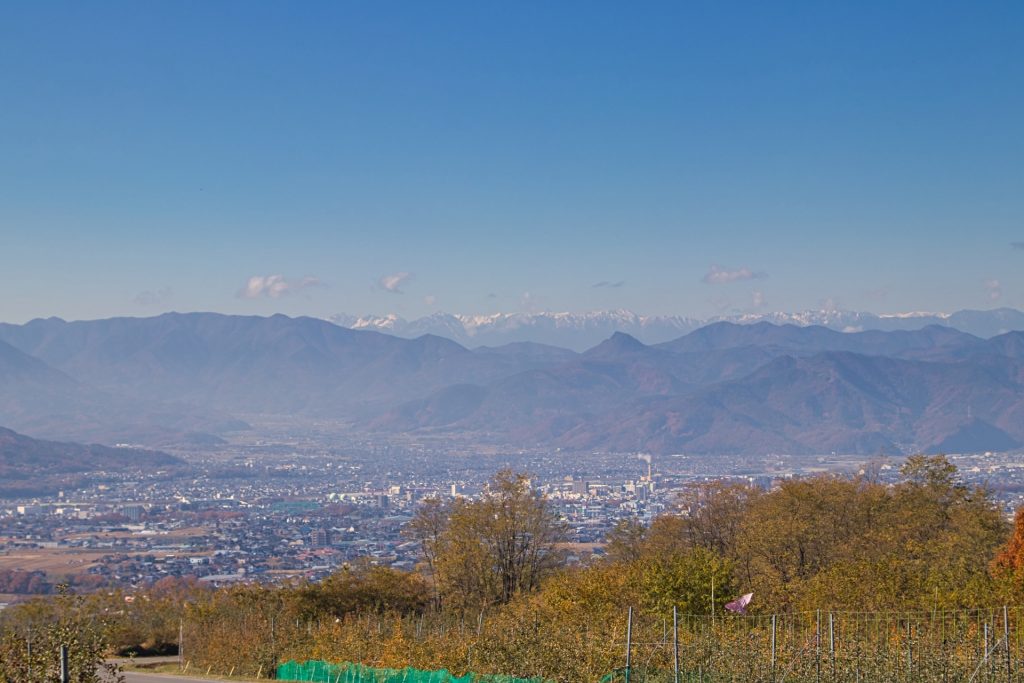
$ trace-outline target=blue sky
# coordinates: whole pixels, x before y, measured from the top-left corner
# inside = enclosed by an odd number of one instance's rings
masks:
[[[7,285],[0,320],[150,315],[169,310],[299,314],[472,312],[617,308],[699,316],[747,310],[793,310],[831,306],[879,312],[1023,306],[1024,212],[1024,4],[1018,2],[708,3],[514,2],[177,2],[4,3],[0,25],[0,268]]]

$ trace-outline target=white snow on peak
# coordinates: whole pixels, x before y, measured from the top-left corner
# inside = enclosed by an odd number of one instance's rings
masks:
[[[809,310],[793,312],[746,313],[699,319],[683,316],[642,315],[623,309],[576,312],[562,311],[471,314],[435,313],[412,321],[394,314],[355,317],[343,314],[332,316],[330,320],[341,326],[359,330],[373,330],[408,338],[431,334],[448,338],[468,346],[495,346],[512,342],[536,342],[580,350],[592,347],[615,332],[624,332],[648,344],[670,341],[710,323],[727,322],[750,324],[761,322],[802,326],[819,325],[842,331],[916,329],[929,325],[946,325],[980,336],[992,336],[1009,329],[1024,329],[1024,312],[1004,308],[987,311],[965,311],[946,313],[918,311],[880,314],[832,309]]]

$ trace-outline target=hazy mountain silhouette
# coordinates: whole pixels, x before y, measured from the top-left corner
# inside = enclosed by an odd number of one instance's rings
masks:
[[[583,353],[527,342],[471,350],[435,335],[404,339],[375,332],[352,330],[313,318],[236,316],[196,313],[77,322],[48,319],[21,325],[0,325],[0,363],[0,420],[30,433],[50,435],[63,423],[76,436],[89,427],[115,433],[119,422],[181,432],[199,415],[229,428],[228,414],[306,415],[345,418],[357,428],[384,432],[469,430],[491,438],[585,449],[734,453],[842,451],[869,453],[954,448],[961,450],[1007,449],[1023,442],[1024,332],[1011,332],[986,340],[939,324],[915,330],[840,332],[821,326],[717,323],[653,347],[619,331]]]
[[[94,388],[5,343],[0,340],[0,423],[33,435],[56,439],[159,444],[248,426],[218,410],[209,410],[155,399],[141,400]]]
[[[553,443],[570,449],[710,453],[816,452],[889,453],[956,448],[960,450],[1004,450],[1024,443],[1024,393],[1020,365],[1010,354],[1024,348],[1014,333],[987,341],[941,327],[912,332],[848,334],[820,328],[764,325],[743,326],[721,323],[672,343],[649,348],[621,333],[558,368],[521,374],[484,387],[463,387],[390,411],[376,426],[402,430],[429,426],[503,432],[520,439]],[[438,403],[458,403],[459,411],[441,410]],[[831,350],[902,354],[908,358]],[[671,353],[670,348],[688,349],[683,353]]]
[[[840,332],[821,326],[777,325],[765,322],[746,325],[723,322],[712,324],[672,341],[659,344],[657,348],[678,352],[693,352],[754,346],[790,355],[803,355],[829,351],[847,351],[860,354],[915,358],[946,357],[955,352],[965,352],[985,345],[984,339],[947,327],[932,325],[916,330]]]
[[[616,412],[578,426],[557,438],[557,443],[566,447],[701,453],[828,452],[864,453],[930,451],[955,445],[964,450],[1012,449],[1024,441],[1024,391],[1013,375],[1018,373],[1012,363],[993,369],[966,363],[921,362],[840,352],[830,352],[802,358],[780,357],[745,378],[714,385],[687,396],[643,398]]]
[[[181,459],[163,452],[134,448],[114,448],[92,444],[88,445],[35,439],[0,426],[0,496],[29,496],[52,492],[64,485],[79,482],[81,474],[100,475],[104,472],[145,471],[182,467],[186,464]]]
[[[82,382],[119,394],[177,401],[235,412],[325,415],[347,413],[419,395],[451,384],[466,381],[485,381],[520,368],[515,357],[499,353],[476,354],[450,340],[428,335],[410,341],[379,333],[348,330],[323,320],[308,318],[233,316],[205,313],[179,314],[173,313],[151,318],[126,318],[68,323],[58,319],[36,320],[22,326],[0,326],[0,337]]]

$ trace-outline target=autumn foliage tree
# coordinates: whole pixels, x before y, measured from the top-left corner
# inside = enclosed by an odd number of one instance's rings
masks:
[[[996,555],[991,564],[992,572],[1005,596],[1012,600],[1019,600],[1024,594],[1024,506],[1017,508],[1015,513],[1012,533],[1006,543]]]
[[[352,567],[346,565],[321,582],[303,584],[296,589],[294,598],[299,615],[306,618],[321,616],[341,617],[353,613],[375,613],[396,612],[400,614],[420,613],[429,607],[431,595],[429,586],[421,575],[366,563],[360,563]]]
[[[123,682],[119,665],[106,661],[111,648],[111,634],[115,619],[109,614],[96,614],[86,598],[68,593],[65,586],[61,586],[59,596],[47,600],[37,599],[25,605],[11,618],[6,619],[0,626],[0,681],[15,683],[48,683],[59,680],[60,662],[58,653],[61,646],[67,647],[69,679],[75,683]]]
[[[769,493],[743,483],[715,482],[698,484],[686,490],[680,498],[681,514],[658,517],[648,528],[628,521],[615,529],[609,543],[609,559],[625,566],[638,562],[653,566],[700,551],[730,566],[731,584],[740,592],[755,591],[754,610],[835,609],[884,610],[919,607],[924,598],[930,607],[947,608],[978,606],[994,599],[989,563],[1008,531],[997,504],[985,489],[967,486],[958,480],[956,468],[944,456],[918,456],[907,458],[897,484],[888,486],[868,476],[844,477],[829,475],[786,480]]]
[[[992,566],[999,572],[1008,571],[1016,574],[1024,569],[1024,505],[1016,510],[1012,534],[1004,547],[996,556]]]
[[[432,502],[422,507],[411,525],[411,531],[420,542],[444,603],[461,608],[481,609],[488,606],[507,603],[518,594],[536,590],[544,578],[560,567],[558,544],[565,540],[565,528],[546,498],[532,488],[526,475],[503,470],[493,477],[483,494],[477,500],[459,499],[447,506]]]

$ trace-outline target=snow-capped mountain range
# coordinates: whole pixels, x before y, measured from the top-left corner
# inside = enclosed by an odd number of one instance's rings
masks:
[[[541,343],[581,351],[596,345],[616,332],[624,332],[649,345],[669,341],[711,323],[725,321],[744,324],[762,322],[803,326],[818,325],[841,331],[884,330],[910,330],[932,325],[947,326],[985,338],[1016,330],[1024,330],[1024,312],[1008,308],[987,310],[963,310],[952,313],[916,312],[885,314],[838,310],[811,310],[791,313],[781,312],[724,316],[702,319],[680,316],[643,316],[627,310],[616,310],[581,312],[497,313],[476,315],[439,313],[409,321],[396,315],[358,317],[344,314],[331,316],[331,322],[351,329],[372,330],[406,338],[415,338],[425,334],[432,334],[453,340],[468,347],[495,346],[515,342]]]

